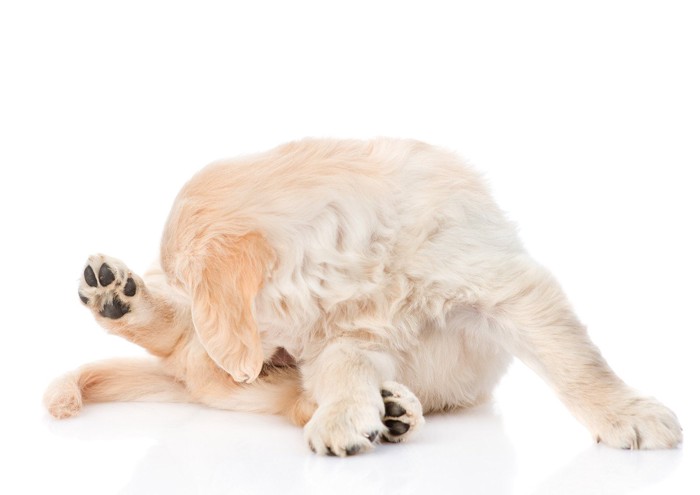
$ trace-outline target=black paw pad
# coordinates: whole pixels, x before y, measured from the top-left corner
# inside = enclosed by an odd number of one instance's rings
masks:
[[[87,305],[89,301],[89,299],[83,295],[83,294],[79,292],[79,297],[82,302],[82,303]]]
[[[378,436],[379,432],[377,431],[373,431],[367,436],[368,440],[372,443],[374,443]]]
[[[387,390],[383,389],[381,391],[381,395],[383,398],[392,397],[393,395],[393,393]]]
[[[394,417],[400,417],[406,414],[406,410],[402,406],[395,402],[385,402],[385,416]]]
[[[111,284],[115,279],[114,273],[110,269],[106,263],[103,263],[99,270],[98,276],[100,284],[105,287]]]
[[[96,276],[91,266],[87,265],[84,271],[84,278],[87,284],[92,287],[97,287],[97,284],[98,285]]]
[[[410,425],[396,420],[385,420],[384,423],[388,428],[391,435],[398,436],[405,434],[410,428]]]
[[[129,305],[124,303],[115,297],[102,308],[99,315],[112,319],[118,319],[128,313],[130,309]]]
[[[126,296],[131,297],[135,295],[136,293],[136,284],[133,278],[129,277],[127,280],[123,291]]]

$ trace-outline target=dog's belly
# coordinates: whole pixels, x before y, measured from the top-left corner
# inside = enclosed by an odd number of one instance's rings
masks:
[[[487,329],[480,325],[473,312],[463,311],[452,314],[447,318],[445,327],[430,326],[423,329],[420,335],[418,349],[401,357],[397,371],[397,380],[410,388],[420,400],[425,412],[438,411],[454,408],[473,406],[488,400],[493,389],[505,372],[511,360],[511,356],[484,334]]]

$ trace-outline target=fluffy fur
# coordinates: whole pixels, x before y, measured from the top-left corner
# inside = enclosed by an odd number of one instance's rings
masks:
[[[471,406],[485,401],[515,355],[539,373],[598,441],[620,448],[667,448],[681,443],[681,430],[674,413],[653,399],[641,397],[614,374],[590,340],[553,277],[524,251],[513,226],[496,205],[478,176],[453,154],[419,142],[384,139],[365,141],[307,140],[284,145],[266,153],[211,164],[189,180],[176,199],[163,234],[160,265],[142,281],[117,260],[95,256],[88,262],[95,274],[106,263],[117,279],[106,286],[81,282],[81,296],[106,328],[148,349],[160,359],[153,362],[117,361],[87,366],[55,383],[46,394],[49,410],[57,417],[75,414],[83,401],[148,399],[196,401],[222,408],[282,413],[305,426],[305,438],[315,452],[347,455],[371,449],[378,431],[391,438],[385,384],[400,383],[405,422],[414,430],[422,420],[422,410],[414,404],[413,393],[426,412]],[[116,298],[129,310],[122,316],[108,319],[99,313]],[[138,286],[134,297],[122,293],[130,276]],[[295,365],[274,365],[275,357],[290,355]]]

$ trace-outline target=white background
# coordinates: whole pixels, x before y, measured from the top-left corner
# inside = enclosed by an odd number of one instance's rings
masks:
[[[700,118],[700,14],[697,2],[387,2],[41,2],[26,0],[0,3],[0,186],[2,249],[0,378],[2,390],[0,493],[169,493],[257,493],[567,493],[699,493],[698,300]],[[687,438],[681,450],[663,452],[621,452],[597,445],[533,373],[516,363],[503,381],[492,407],[429,419],[424,431],[409,445],[379,447],[375,453],[345,460],[313,457],[302,443],[301,431],[274,417],[235,414],[186,405],[117,404],[88,407],[78,418],[60,423],[49,418],[39,403],[45,386],[55,376],[91,359],[142,352],[124,341],[104,335],[77,300],[77,280],[87,255],[98,250],[122,258],[139,272],[156,256],[162,223],[181,184],[196,170],[213,159],[257,151],[306,135],[339,137],[410,136],[457,150],[486,175],[500,204],[519,225],[529,251],[557,275],[605,356],[626,381],[670,405],[680,417]]]

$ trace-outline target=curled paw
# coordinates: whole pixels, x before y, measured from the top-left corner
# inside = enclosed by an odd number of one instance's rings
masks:
[[[404,441],[419,430],[424,423],[424,419],[421,404],[415,395],[406,387],[395,382],[384,382],[381,393],[384,401],[385,413],[384,412],[383,422],[386,427],[382,437],[386,441],[395,443]]]
[[[380,412],[377,407],[370,403],[364,404],[347,401],[341,401],[318,408],[304,430],[305,438],[310,449],[317,454],[343,457],[355,455],[373,449],[375,443],[386,428],[382,424]]]
[[[114,320],[120,319],[131,311],[133,302],[143,288],[141,280],[129,270],[127,266],[119,260],[102,255],[93,255],[88,259],[81,278],[79,288],[79,296],[81,301],[97,315]]]

